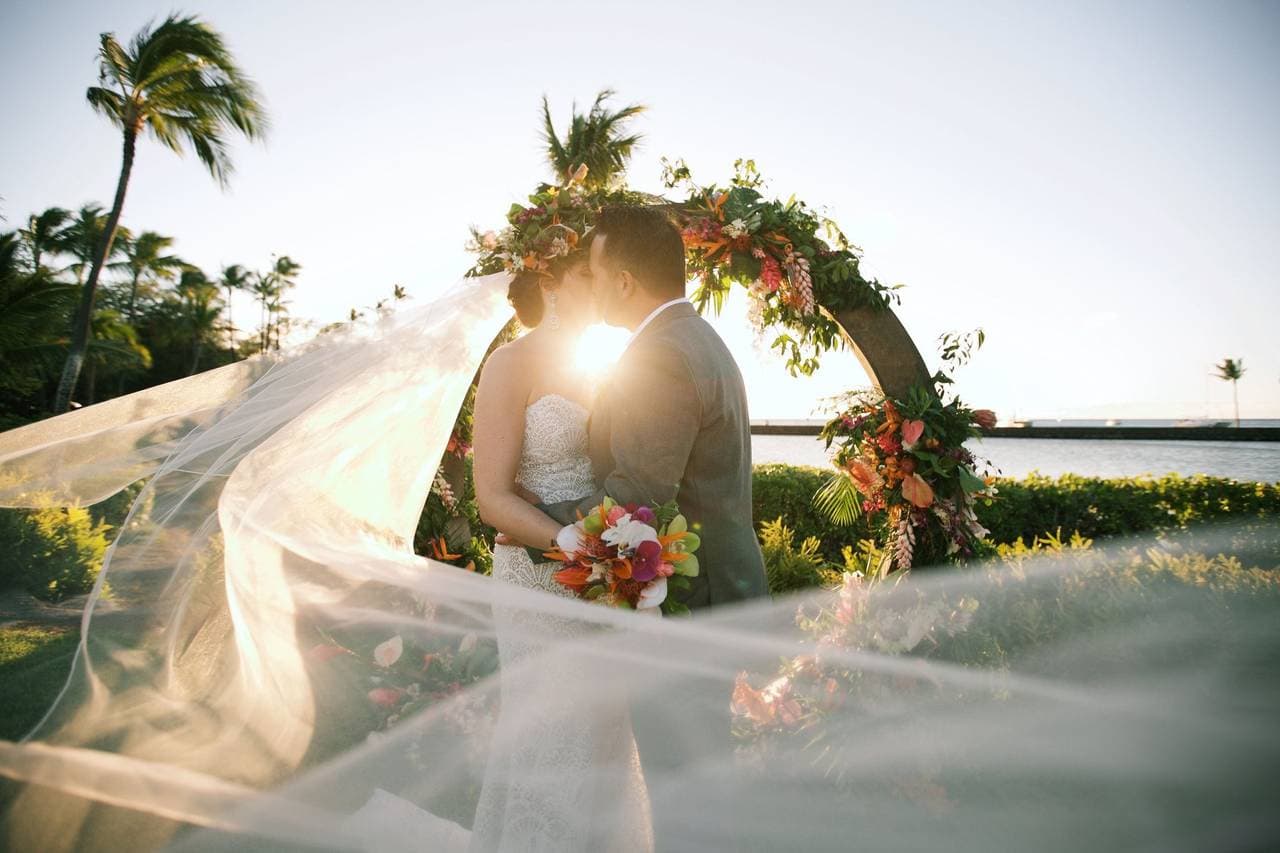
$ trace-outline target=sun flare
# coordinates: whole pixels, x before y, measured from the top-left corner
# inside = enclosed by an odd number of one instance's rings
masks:
[[[593,375],[603,372],[612,366],[620,356],[630,335],[626,330],[600,324],[589,326],[582,334],[575,352],[575,369],[584,374]]]

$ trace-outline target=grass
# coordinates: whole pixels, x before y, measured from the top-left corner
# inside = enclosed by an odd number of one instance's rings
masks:
[[[0,628],[0,739],[15,740],[25,735],[46,712],[65,683],[79,639],[78,626],[41,626],[20,624]]]

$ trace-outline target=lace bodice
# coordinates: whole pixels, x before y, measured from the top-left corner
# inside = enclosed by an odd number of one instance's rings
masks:
[[[536,494],[545,504],[587,497],[595,488],[588,450],[588,428],[589,412],[581,405],[560,395],[550,394],[541,397],[526,408],[523,447],[516,481]]]

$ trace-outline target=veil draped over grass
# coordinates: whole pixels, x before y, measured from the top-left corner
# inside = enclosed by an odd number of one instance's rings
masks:
[[[108,556],[84,616],[82,639],[69,681],[47,715],[21,743],[0,742],[0,838],[8,849],[153,848],[464,849],[486,767],[539,729],[498,737],[495,727],[502,678],[529,685],[516,712],[539,720],[539,707],[574,707],[564,726],[624,703],[654,715],[690,757],[679,773],[647,772],[648,803],[601,801],[572,819],[595,824],[643,807],[662,815],[686,849],[1255,849],[1280,835],[1272,778],[1280,762],[1280,630],[1274,524],[1203,533],[1194,549],[1148,541],[931,571],[877,584],[847,574],[838,588],[665,620],[613,610],[506,584],[413,554],[413,534],[460,405],[488,347],[510,315],[504,274],[460,281],[432,303],[382,319],[374,329],[344,328],[299,347],[130,395],[0,435],[0,506],[93,503],[149,476]],[[495,607],[519,612],[520,641],[538,650],[505,672],[496,667]],[[610,789],[600,768],[546,767],[545,790]]]

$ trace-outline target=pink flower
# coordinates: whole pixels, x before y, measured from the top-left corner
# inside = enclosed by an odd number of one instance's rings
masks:
[[[632,514],[633,519],[647,525],[656,526],[656,515],[648,506],[639,506]]]
[[[782,273],[781,268],[776,259],[770,256],[766,256],[761,263],[761,268],[760,279],[770,292],[776,292],[780,287],[782,280]]]
[[[895,455],[902,449],[902,445],[896,436],[889,432],[885,432],[876,439],[876,443],[883,452],[888,455]]]
[[[402,695],[401,691],[395,688],[385,687],[373,688],[368,693],[368,698],[374,703],[382,707],[389,708],[395,707],[400,701]]]
[[[373,656],[376,663],[382,667],[390,667],[400,658],[403,652],[403,641],[399,634],[380,644],[374,649]]]
[[[617,524],[622,517],[627,514],[626,509],[620,505],[616,505],[609,509],[606,518],[608,525],[612,526]]]
[[[326,662],[340,655],[347,653],[346,649],[340,646],[331,644],[321,644],[314,647],[308,652],[307,657],[312,661],[321,663]]]
[[[632,571],[632,579],[641,582],[648,582],[658,576],[661,560],[662,546],[658,541],[647,540],[639,543],[636,547]]]
[[[920,420],[907,420],[902,423],[901,429],[903,446],[909,448],[917,443],[923,435],[924,429],[924,423]]]
[[[658,577],[671,577],[675,572],[674,566],[668,562],[661,562],[658,567],[657,571]]]

